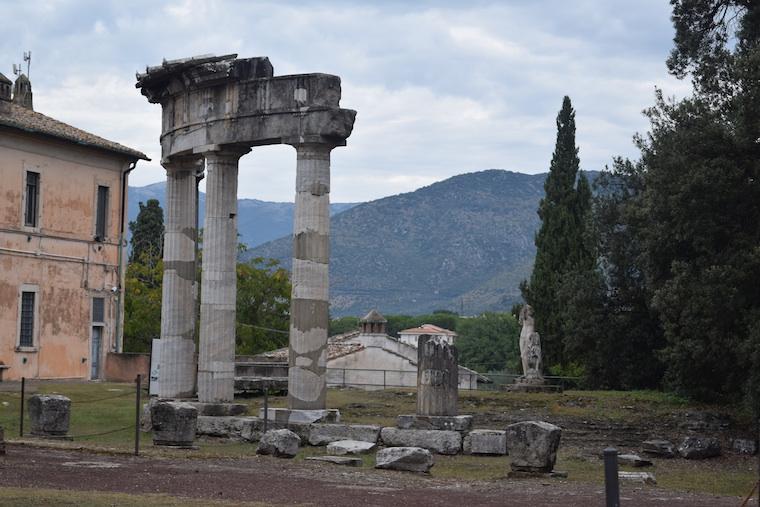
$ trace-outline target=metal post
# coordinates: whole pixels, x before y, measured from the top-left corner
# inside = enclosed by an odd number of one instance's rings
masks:
[[[386,370],[383,370],[383,389],[386,389]]]
[[[346,370],[345,367],[342,371],[342,378],[343,376],[342,387],[345,388],[346,386],[346,381],[345,376],[346,378]]]
[[[141,387],[142,375],[138,374],[135,381],[136,385],[136,391],[135,418],[135,448],[134,452],[135,456],[139,456],[140,434],[140,425],[141,403]]]
[[[606,499],[606,507],[620,507],[620,500],[618,476],[618,453],[616,449],[610,447],[604,450],[605,487]]]
[[[266,433],[268,428],[268,387],[267,383],[264,383],[264,413],[263,432]]]
[[[24,413],[25,388],[25,377],[21,377],[21,389],[20,412],[19,435],[19,437],[23,437]]]

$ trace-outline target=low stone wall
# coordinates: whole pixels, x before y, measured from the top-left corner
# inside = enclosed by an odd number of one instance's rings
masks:
[[[105,380],[113,382],[134,382],[136,378],[137,374],[141,374],[147,383],[150,367],[150,354],[144,353],[108,353],[106,357],[105,368]]]

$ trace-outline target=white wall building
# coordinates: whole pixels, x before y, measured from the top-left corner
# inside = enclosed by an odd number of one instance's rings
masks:
[[[434,337],[438,337],[447,341],[451,345],[455,344],[456,333],[432,324],[423,324],[421,327],[406,329],[399,332],[399,341],[417,347],[419,338],[422,335],[430,335]]]

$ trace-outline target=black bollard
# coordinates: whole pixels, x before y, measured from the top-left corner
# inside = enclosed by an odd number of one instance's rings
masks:
[[[618,474],[618,453],[616,449],[612,448],[606,448],[604,451],[605,487],[606,499],[606,507],[620,507],[620,500]]]

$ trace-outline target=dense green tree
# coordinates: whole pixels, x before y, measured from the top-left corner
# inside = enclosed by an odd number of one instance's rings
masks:
[[[575,143],[575,115],[570,99],[566,95],[557,118],[557,137],[548,177],[545,182],[545,195],[539,205],[538,213],[542,223],[535,240],[537,250],[534,267],[529,283],[523,283],[521,287],[524,299],[534,308],[537,331],[541,334],[545,367],[564,363],[565,336],[562,313],[563,303],[560,299],[560,288],[567,275],[575,271],[587,269],[593,262],[593,257],[586,247],[583,231],[590,207],[590,187],[584,175],[578,177],[579,167],[578,150]]]
[[[160,332],[163,265],[161,259],[156,260],[145,250],[141,257],[128,264],[125,276],[125,291],[123,340],[125,352],[150,352],[152,340],[160,337]]]
[[[360,329],[360,320],[358,317],[350,316],[345,316],[339,318],[330,320],[329,329],[329,335],[332,336],[346,333]]]
[[[459,363],[480,372],[499,371],[520,372],[520,357],[518,341],[519,335],[519,327],[515,318],[510,313],[497,313],[489,312],[476,317],[460,318],[458,325],[458,336],[456,344],[459,351]]]
[[[161,259],[163,254],[163,242],[164,226],[163,211],[157,199],[150,199],[144,204],[139,202],[139,211],[135,221],[129,222],[129,228],[131,232],[130,244],[131,248],[129,262],[132,262],[149,259]],[[147,253],[147,258],[142,254]]]
[[[291,286],[288,272],[272,259],[254,258],[246,262],[237,264],[237,305],[236,328],[236,353],[250,355],[283,347],[288,344],[289,317]]]

